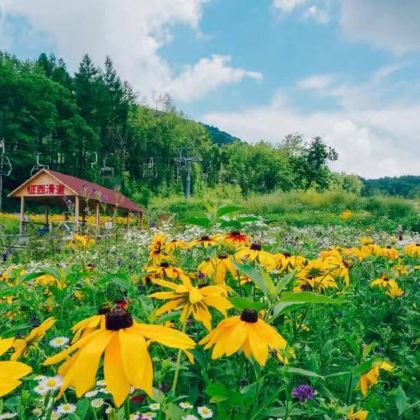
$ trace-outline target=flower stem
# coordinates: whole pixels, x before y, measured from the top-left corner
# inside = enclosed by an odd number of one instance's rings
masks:
[[[179,374],[180,367],[181,355],[182,350],[180,348],[178,351],[176,365],[174,378],[172,386],[172,391],[174,395],[175,395],[177,383],[178,382]],[[183,324],[182,328],[182,332],[185,333],[186,327],[186,320]]]
[[[130,411],[129,400],[127,397],[126,400],[124,402],[124,419],[126,420],[130,420]]]

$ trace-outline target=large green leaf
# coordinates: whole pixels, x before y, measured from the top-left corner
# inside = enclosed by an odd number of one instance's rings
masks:
[[[398,414],[400,415],[406,411],[409,406],[409,402],[407,397],[402,387],[400,386],[399,385],[396,391],[394,399],[396,406],[398,410]]]
[[[203,216],[191,216],[186,218],[181,221],[185,224],[189,224],[205,228],[209,228],[211,224],[211,222],[207,217]]]
[[[263,303],[255,302],[247,298],[238,296],[234,296],[229,299],[235,308],[240,310],[247,309],[253,309],[258,311],[263,309],[267,307]]]
[[[304,369],[291,367],[286,366],[282,368],[288,372],[303,376],[309,377],[313,377],[325,380],[324,376],[318,374],[318,373]]]
[[[278,302],[290,302],[299,303],[322,304],[342,304],[346,302],[344,299],[336,298],[331,298],[327,296],[310,292],[283,292]]]
[[[250,278],[261,291],[267,296],[274,296],[276,293],[276,288],[270,276],[265,271],[261,269],[257,269],[249,264],[243,264],[235,263],[238,270],[243,274]]]
[[[231,205],[226,205],[228,206],[223,206],[218,208],[216,212],[216,217],[219,218],[225,215],[231,214],[239,211],[243,210],[243,208],[239,206]]]

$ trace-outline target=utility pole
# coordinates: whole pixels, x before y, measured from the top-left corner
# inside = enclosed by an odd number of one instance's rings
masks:
[[[2,211],[2,207],[3,187],[3,176],[9,176],[12,171],[12,167],[11,163],[9,159],[5,154],[5,142],[3,138],[0,142],[0,196],[0,212]]]
[[[191,195],[191,168],[193,162],[200,162],[203,160],[197,156],[187,156],[183,156],[182,149],[179,149],[179,156],[174,160],[179,168],[185,173],[184,190],[185,198],[188,199]]]

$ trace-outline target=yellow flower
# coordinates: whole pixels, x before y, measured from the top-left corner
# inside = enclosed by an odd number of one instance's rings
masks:
[[[298,255],[292,255],[289,253],[278,253],[273,255],[276,262],[276,268],[282,272],[284,271],[289,272],[295,269],[301,270],[306,263],[306,258],[302,256]]]
[[[230,273],[232,277],[237,277],[238,273],[233,263],[232,257],[224,254],[222,254],[215,258],[208,259],[202,263],[198,267],[198,272],[203,274],[214,281],[214,283],[219,284],[224,283],[228,272]]]
[[[189,248],[197,246],[210,247],[216,245],[217,245],[217,241],[213,238],[207,235],[205,235],[200,238],[201,239],[193,240],[189,243]]]
[[[277,352],[277,356],[280,361],[283,365],[288,365],[290,359],[296,359],[296,355],[295,350],[291,347],[286,347],[285,349],[281,349],[278,351]]]
[[[388,246],[384,248],[380,248],[377,252],[377,255],[379,255],[387,258],[390,259],[398,258],[399,256],[398,251],[390,246]]]
[[[200,322],[209,330],[211,330],[211,321],[212,317],[208,307],[213,307],[226,316],[226,310],[231,308],[232,304],[225,297],[227,293],[225,288],[218,286],[207,286],[199,288],[194,287],[187,275],[181,278],[182,284],[178,284],[163,280],[155,279],[154,283],[172,290],[171,292],[157,292],[150,295],[151,298],[169,300],[169,301],[156,310],[155,315],[159,316],[164,313],[174,310],[182,308],[180,319],[181,323],[185,323],[191,314],[198,322]]]
[[[72,331],[74,335],[72,342],[73,343],[80,339],[82,337],[89,334],[98,329],[105,329],[105,314],[109,312],[111,308],[104,307],[99,310],[98,314],[82,320],[76,324],[72,327]]]
[[[49,274],[45,274],[38,277],[34,280],[35,285],[47,286],[51,285],[56,287],[59,288],[63,288],[64,286],[63,282],[53,276],[54,275]]]
[[[365,397],[369,388],[378,383],[379,378],[380,370],[393,371],[393,365],[388,362],[384,361],[379,361],[375,362],[371,369],[366,373],[361,375],[358,385],[364,397]]]
[[[340,267],[336,265],[331,266],[329,262],[316,259],[317,260],[312,260],[296,274],[297,280],[296,285],[293,290],[297,292],[306,290],[310,291],[321,292],[328,288],[338,288],[337,284],[333,276],[333,273],[337,274],[341,274]]]
[[[251,356],[263,367],[268,359],[268,350],[271,349],[279,351],[286,348],[287,342],[274,328],[258,318],[257,311],[250,309],[245,309],[240,316],[236,316],[228,318],[220,322],[217,327],[201,340],[199,344],[205,344],[205,350],[213,346],[212,359],[216,359],[222,357],[223,355],[230,356],[241,349],[247,358]]]
[[[374,244],[374,242],[373,238],[365,236],[363,236],[359,238],[360,243],[363,245],[370,245]]]
[[[16,360],[22,356],[25,352],[28,346],[37,342],[43,339],[49,329],[55,324],[56,320],[52,317],[47,319],[37,327],[34,328],[25,338],[21,339],[15,339],[12,346],[15,351],[14,352],[11,357],[11,360]]]
[[[359,410],[356,412],[355,413],[352,407],[347,414],[347,420],[366,420],[369,413],[368,411],[364,410]]]
[[[156,278],[167,279],[177,279],[185,275],[185,274],[181,268],[173,267],[166,261],[159,264],[160,265],[156,265],[145,267],[145,271],[150,274],[149,278],[152,279]]]
[[[171,261],[172,257],[166,253],[164,249],[166,237],[164,234],[156,234],[152,239],[151,243],[149,247],[149,256],[151,264],[156,266],[165,261]]]
[[[174,239],[169,242],[165,243],[164,248],[166,252],[171,253],[178,249],[183,249],[187,248],[187,244],[182,240],[181,240]]]
[[[58,370],[59,374],[63,376],[63,382],[58,397],[60,398],[68,387],[74,386],[78,399],[95,386],[96,376],[102,355],[104,353],[103,371],[106,387],[112,395],[116,406],[120,407],[129,394],[131,386],[142,389],[151,397],[153,380],[153,366],[145,339],[150,339],[166,346],[186,350],[195,348],[195,344],[185,333],[169,328],[155,325],[141,324],[134,321],[129,313],[120,307],[116,308],[106,314],[106,328],[97,330],[85,336],[63,351],[47,359],[43,365],[50,365],[64,361]]]
[[[398,297],[400,297],[404,295],[404,291],[400,288],[399,287],[396,282],[391,283],[390,281],[390,285],[386,294],[392,298],[394,299]]]
[[[389,279],[386,275],[382,274],[380,278],[375,279],[370,282],[370,286],[373,287],[378,286],[376,287],[386,288],[390,287],[390,282],[395,282],[395,280],[393,280]]]
[[[352,217],[353,214],[352,211],[351,211],[347,209],[348,210],[343,211],[340,213],[340,217],[345,220],[346,220]]]
[[[416,257],[420,257],[420,243],[415,243],[407,245],[404,248],[404,252],[407,256]]]
[[[27,365],[20,362],[12,361],[0,361],[0,398],[16,389],[21,383],[20,379],[25,376],[32,372],[32,368]],[[0,356],[7,352],[12,347],[14,342],[14,338],[2,339],[0,337]]]
[[[228,246],[232,246],[236,248],[236,247],[247,246],[249,245],[250,240],[249,236],[245,234],[238,231],[231,231],[231,232],[225,235],[221,238],[222,243],[223,243]]]
[[[68,246],[73,249],[83,249],[88,248],[95,244],[95,240],[85,235],[81,235],[75,234],[70,241],[69,240]]]
[[[250,247],[243,248],[236,252],[235,259],[239,262],[256,262],[269,271],[275,269],[276,265],[276,261],[273,255],[269,252],[262,250],[261,244],[257,243],[253,243]]]

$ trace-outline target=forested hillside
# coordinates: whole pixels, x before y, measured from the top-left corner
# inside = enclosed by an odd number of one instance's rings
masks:
[[[369,180],[364,180],[364,187],[362,191],[364,195],[370,195],[379,193],[381,194],[405,197],[410,198],[420,197],[420,176],[403,176],[399,177],[387,177]]]
[[[326,164],[338,157],[335,151],[324,144],[320,137],[306,141],[299,135],[291,135],[284,139],[279,139],[279,147],[263,142],[253,145],[247,144],[216,128],[192,121],[176,110],[168,96],[163,95],[156,109],[140,105],[130,85],[119,77],[109,57],[101,70],[86,54],[74,74],[69,73],[63,60],[43,54],[35,61],[23,61],[4,53],[0,54],[0,139],[5,138],[6,152],[13,165],[13,172],[5,181],[5,190],[10,190],[23,181],[42,164],[50,168],[120,189],[138,201],[145,202],[151,193],[165,195],[172,193],[182,193],[186,167],[180,157],[196,157],[191,166],[192,187],[195,191],[221,183],[238,185],[245,196],[252,192],[265,193],[271,191],[315,188],[322,191],[330,187],[359,192],[362,182],[356,177],[332,174]]]

